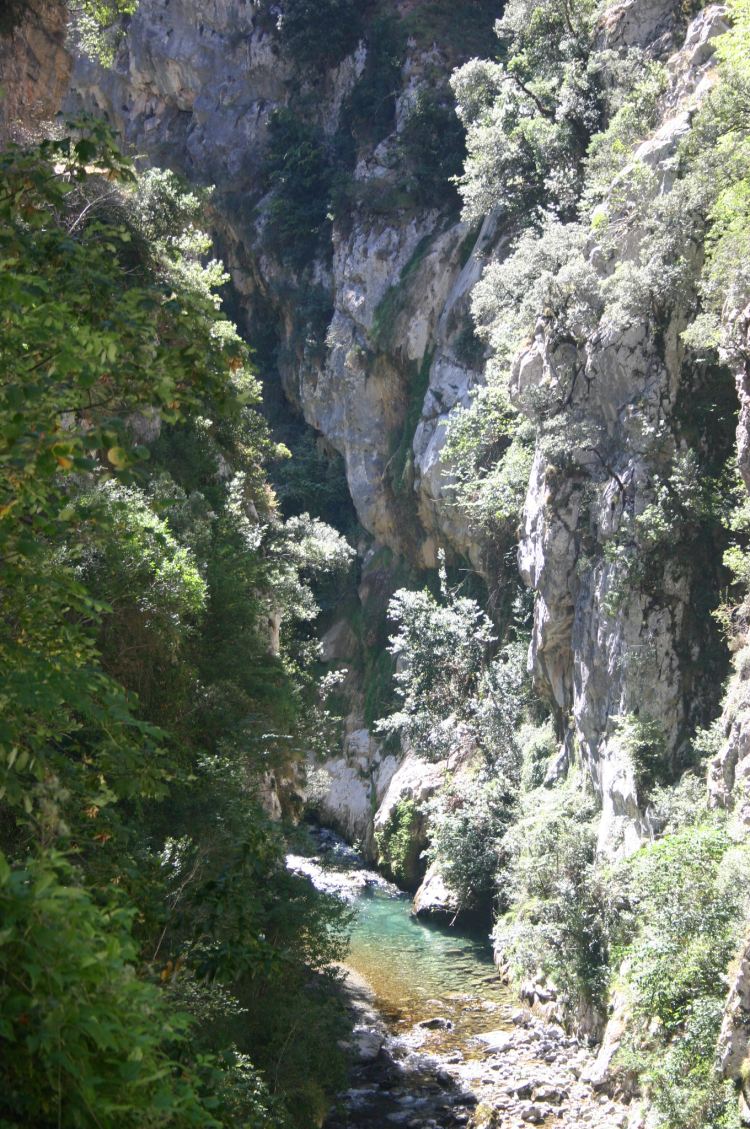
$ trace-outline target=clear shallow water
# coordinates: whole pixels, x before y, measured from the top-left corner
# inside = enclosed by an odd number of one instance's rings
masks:
[[[316,853],[313,857],[288,856],[288,866],[306,875],[317,885],[349,900],[357,911],[346,965],[366,981],[375,993],[377,1007],[386,1019],[390,1030],[397,1036],[421,1021],[437,1017],[449,1020],[450,1024],[430,1032],[429,1044],[442,1049],[464,1046],[477,1034],[510,1026],[508,1017],[516,1001],[496,973],[488,931],[428,922],[411,915],[411,898],[364,866],[361,857],[333,833],[321,829],[313,835]]]
[[[441,1044],[505,1025],[505,1012],[512,1002],[511,994],[502,984],[494,967],[489,937],[479,932],[422,922],[410,915],[410,898],[405,895],[391,895],[376,887],[357,896],[354,901],[358,913],[352,936],[351,948],[346,963],[367,980],[375,992],[379,1006],[396,1030],[411,1026],[416,1022],[438,1016],[449,1019],[454,1025],[451,1039],[441,1038]]]
[[[480,1038],[486,1032],[508,1029],[515,1001],[495,972],[489,938],[485,932],[422,922],[411,916],[411,899],[366,867],[358,855],[333,833],[321,830],[313,834],[314,854],[286,856],[290,869],[309,878],[318,887],[337,894],[353,904],[357,911],[346,965],[373,990],[375,1007],[381,1018],[364,1019],[366,1030],[379,1032],[374,1051],[353,1064],[349,1089],[340,1096],[325,1123],[326,1129],[425,1129],[460,1129],[468,1123],[476,1097],[448,1065],[484,1057],[487,1045]],[[424,1020],[436,1020],[435,1025],[420,1026]]]

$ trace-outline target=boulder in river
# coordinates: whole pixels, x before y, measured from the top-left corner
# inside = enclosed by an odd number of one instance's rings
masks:
[[[418,917],[431,917],[454,918],[459,911],[459,904],[456,895],[446,884],[435,862],[429,866],[424,878],[415,895],[413,903],[413,914]]]
[[[436,1029],[451,1030],[453,1027],[453,1023],[449,1019],[442,1017],[432,1017],[421,1021],[417,1025],[418,1027],[430,1030],[438,1030]]]

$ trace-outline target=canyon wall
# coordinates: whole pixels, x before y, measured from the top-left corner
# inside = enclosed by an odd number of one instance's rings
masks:
[[[285,52],[274,7],[227,0],[143,0],[110,71],[79,58],[68,103],[105,114],[144,158],[214,186],[213,219],[251,341],[271,321],[277,340],[274,371],[263,370],[265,380],[279,380],[290,404],[344,461],[348,486],[362,529],[362,587],[382,546],[417,570],[435,568],[439,549],[493,583],[485,548],[451,498],[450,471],[441,458],[449,416],[483,381],[482,349],[467,350],[470,293],[488,263],[508,250],[495,215],[473,229],[461,221],[452,188],[427,202],[403,189],[403,137],[421,94],[445,83],[461,54],[427,35],[410,34],[401,60],[391,119],[379,140],[358,142],[348,170],[349,203],[323,224],[318,245],[301,255],[273,244],[273,190],[263,170],[273,112],[290,107],[331,147],[347,132],[352,93],[366,75],[373,28],[337,64],[315,70]],[[632,715],[658,722],[663,757],[678,765],[689,734],[714,708],[722,664],[709,612],[718,580],[716,546],[694,543],[685,553],[651,553],[650,576],[636,584],[627,570],[638,541],[614,554],[625,518],[631,521],[653,503],[658,475],[690,441],[683,405],[702,396],[716,376],[688,354],[680,338],[686,315],[677,302],[662,325],[647,317],[619,329],[593,325],[584,344],[570,345],[554,321],[540,317],[533,340],[515,359],[512,390],[521,411],[533,390],[564,395],[575,455],[562,472],[537,445],[522,522],[518,555],[521,576],[536,594],[530,662],[538,689],[554,711],[563,755],[582,759],[602,800],[601,847],[612,852],[631,848],[654,829],[618,719]],[[603,49],[640,48],[665,62],[670,77],[656,127],[636,155],[657,173],[658,192],[669,193],[675,150],[711,81],[712,39],[726,26],[719,8],[707,9],[684,33],[672,4],[631,0],[609,9],[599,31]],[[390,783],[396,763],[383,755],[355,706],[327,809],[347,832],[371,842],[372,816]],[[603,279],[613,266],[592,240],[585,252]],[[629,227],[619,253],[637,259],[641,234]],[[488,56],[495,50],[490,19],[477,32]],[[725,416],[722,444],[731,433],[731,400],[719,405]],[[350,658],[340,644],[329,650],[337,662]]]

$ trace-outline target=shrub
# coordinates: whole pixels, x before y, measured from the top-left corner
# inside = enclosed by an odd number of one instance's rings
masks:
[[[459,114],[467,131],[468,157],[460,181],[465,217],[473,221],[498,207],[507,215],[529,215],[538,207],[549,206],[565,218],[572,218],[581,181],[581,166],[589,136],[601,125],[602,105],[600,66],[592,52],[595,29],[595,6],[587,0],[572,4],[562,0],[547,0],[543,3],[515,0],[508,4],[496,26],[503,48],[503,62],[474,59],[456,72],[452,80]]]
[[[274,191],[267,210],[268,236],[298,269],[313,258],[327,229],[332,183],[331,165],[322,140],[313,128],[287,108],[279,108],[271,115],[268,130],[268,144],[264,159],[263,174],[269,187]]]
[[[125,28],[122,18],[132,15],[137,9],[138,0],[83,0],[74,10],[74,32],[78,46],[91,58],[108,67],[113,65],[116,52],[124,37]],[[27,2],[24,7],[32,7]]]
[[[667,77],[665,69],[662,65],[651,61],[643,61],[642,72],[634,86],[628,89],[622,104],[613,116],[604,131],[593,136],[586,156],[586,185],[585,198],[595,200],[610,187],[612,181],[631,159],[633,150],[638,143],[644,140],[655,124],[659,107],[659,100],[665,89]]]
[[[465,148],[464,134],[448,92],[438,89],[424,88],[419,91],[398,135],[398,150],[404,187],[416,204],[422,207],[443,209],[458,206],[458,196],[453,183],[463,167]]]
[[[534,430],[524,421],[519,420],[508,404],[504,394],[493,385],[479,388],[468,408],[459,407],[450,415],[444,457],[452,478],[450,491],[478,534],[497,538],[501,536],[506,543],[514,543],[526,496],[534,454]]]
[[[473,322],[469,320],[465,322],[453,341],[453,349],[458,360],[469,368],[482,369],[485,356],[486,348],[484,344],[477,334]]]
[[[664,783],[670,776],[670,766],[666,753],[666,736],[662,725],[654,719],[630,714],[614,719],[613,739],[631,763],[640,801],[646,802],[657,783]]]
[[[493,638],[490,622],[475,601],[462,597],[448,596],[446,605],[440,605],[428,591],[416,592],[401,589],[395,593],[389,605],[389,617],[398,627],[397,634],[391,637],[389,650],[397,659],[396,688],[402,708],[377,723],[378,732],[397,733],[410,744],[419,755],[434,760],[447,756],[452,749],[456,734],[456,723],[476,692],[486,659],[487,650]]]
[[[356,47],[362,33],[362,3],[358,0],[284,0],[278,25],[280,42],[299,66],[316,69],[335,66]]]
[[[386,868],[397,882],[407,883],[414,879],[415,855],[417,848],[415,844],[415,836],[419,815],[416,805],[412,799],[401,799],[395,806],[386,824],[375,836],[378,853],[378,865]]]
[[[720,1129],[736,1125],[736,1098],[718,1076],[715,1048],[724,1007],[726,969],[739,943],[750,898],[747,846],[733,844],[723,815],[704,815],[701,819],[636,852],[613,876],[623,902],[630,912],[620,913],[611,927],[617,960],[624,960],[625,981],[631,991],[636,1021],[622,1061],[639,1072],[648,1087],[663,1129]]]
[[[5,706],[0,724],[2,835],[14,865],[0,864],[0,1033],[10,1049],[0,1068],[0,1117],[12,1126],[246,1126],[256,1129],[319,1123],[327,1097],[343,1085],[343,1014],[330,990],[329,961],[341,958],[346,938],[345,906],[323,899],[284,869],[281,839],[253,802],[258,778],[279,762],[289,766],[331,720],[316,707],[305,636],[292,625],[316,614],[310,579],[348,562],[352,550],[330,528],[302,513],[281,523],[262,466],[275,449],[257,411],[258,390],[236,329],[216,312],[221,265],[204,262],[197,194],[182,197],[172,175],[151,174],[141,186],[102,125],[27,149],[11,145],[0,156],[0,245],[9,270],[0,274],[3,331],[0,335],[0,527],[3,612],[0,646]],[[183,977],[192,988],[179,998],[206,1022],[192,1027],[175,1009],[174,981]],[[269,616],[287,618],[279,654],[269,654]],[[75,848],[76,870],[63,856]]]
[[[715,350],[719,344],[734,350],[739,343],[734,337],[734,319],[721,316],[726,310],[739,311],[745,307],[750,293],[750,277],[748,273],[748,217],[750,202],[750,138],[745,111],[750,83],[750,66],[747,55],[747,35],[750,13],[746,0],[735,0],[729,7],[733,27],[717,41],[720,80],[712,90],[696,116],[691,133],[684,147],[687,178],[702,192],[709,224],[706,242],[706,259],[701,281],[702,310],[685,336],[690,343],[704,350]]]
[[[95,1123],[106,1129],[137,1129],[167,1123],[177,1126],[222,1126],[201,1099],[199,1078],[176,1060],[188,1029],[186,1016],[169,1012],[158,989],[135,976],[137,953],[130,931],[134,911],[120,899],[96,900],[78,884],[70,865],[61,855],[46,853],[12,870],[0,854],[0,908],[3,924],[0,940],[0,1026],[3,1038],[1,1115],[6,1126],[85,1127]]]
[[[438,860],[442,877],[458,898],[460,910],[479,908],[487,904],[494,893],[503,855],[503,837],[513,819],[516,788],[513,781],[481,770],[471,775],[463,775],[451,781],[427,804],[428,838],[427,856],[430,862]]]
[[[560,339],[570,338],[575,343],[584,342],[596,326],[602,305],[597,274],[582,253],[586,234],[584,227],[574,223],[564,224],[548,214],[538,225],[530,226],[517,240],[507,258],[489,263],[472,294],[472,312],[479,334],[491,347],[493,356],[488,369],[501,386],[506,383],[510,364],[520,346],[531,339],[536,322],[542,311],[554,316],[556,334]]]
[[[444,759],[455,751],[472,764],[459,778],[450,781],[427,807],[428,859],[439,861],[441,873],[464,909],[484,906],[495,887],[495,880],[503,855],[502,838],[512,818],[519,787],[521,757],[516,734],[527,703],[526,644],[508,644],[491,660],[488,653],[493,640],[490,623],[474,600],[449,592],[444,569],[442,573],[443,605],[427,592],[397,591],[388,609],[399,630],[391,639],[390,652],[398,658],[395,681],[401,709],[378,722],[378,731],[399,736],[419,755],[431,760]]]
[[[381,13],[372,20],[366,31],[365,40],[367,51],[363,72],[342,108],[342,121],[349,125],[356,141],[374,146],[394,129],[396,104],[406,47],[406,40],[400,21],[388,13]]]
[[[356,520],[346,482],[345,470],[342,457],[335,451],[327,449],[311,429],[301,428],[288,443],[293,443],[294,453],[292,458],[281,460],[270,470],[270,475],[282,512],[289,517],[313,509],[314,516],[328,522],[338,529],[349,529],[355,525]]]
[[[541,973],[549,976],[561,994],[561,1002],[570,1019],[581,1006],[603,1009],[608,977],[608,944],[606,931],[604,891],[594,864],[596,837],[596,804],[576,776],[571,774],[566,782],[554,789],[529,792],[523,799],[519,820],[506,837],[507,862],[501,881],[507,912],[499,918],[494,933],[496,947],[517,979]]]
[[[451,0],[421,0],[406,13],[403,21],[407,34],[415,39],[420,47],[427,48],[436,45],[457,62],[475,56],[483,56],[491,50],[493,43],[493,30],[498,11],[496,0],[475,0],[469,5],[460,9],[460,19]]]
[[[526,724],[520,729],[518,738],[522,759],[521,786],[524,791],[531,792],[543,784],[551,757],[558,751],[558,744],[551,719],[547,719],[539,725]]]

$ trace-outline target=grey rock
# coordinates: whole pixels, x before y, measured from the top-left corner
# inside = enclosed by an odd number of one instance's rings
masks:
[[[532,1102],[523,1102],[519,1111],[522,1121],[532,1124],[543,1124],[547,1117],[549,1112],[548,1108]]]
[[[413,903],[413,913],[418,917],[428,917],[453,918],[460,908],[460,903],[455,893],[446,884],[440,869],[439,861],[434,861],[430,865],[415,895]]]
[[[429,1030],[450,1030],[454,1027],[452,1021],[444,1017],[433,1017],[420,1021],[416,1026]]]

